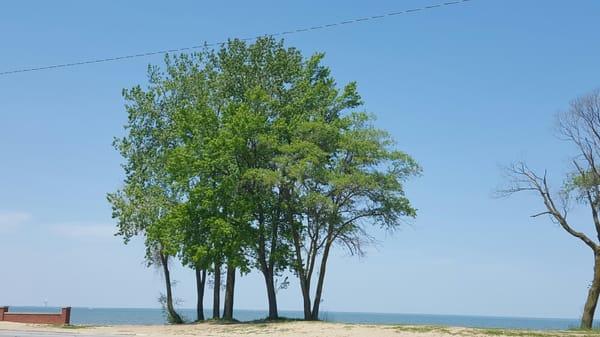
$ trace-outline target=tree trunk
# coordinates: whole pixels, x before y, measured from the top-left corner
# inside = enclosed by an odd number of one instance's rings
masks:
[[[168,317],[169,323],[179,324],[184,323],[182,319],[179,315],[174,308],[173,302],[172,287],[169,268],[168,265],[168,257],[161,250],[159,253],[163,270],[165,282],[166,290],[166,309]]]
[[[221,265],[217,263],[215,263],[214,268],[214,278],[213,301],[213,319],[220,319],[220,298],[221,276]]]
[[[600,293],[600,251],[595,253],[594,274],[592,283],[589,289],[588,296],[585,304],[581,321],[581,329],[592,329],[594,316],[598,300]]]
[[[301,248],[299,236],[298,232],[294,229],[292,229],[293,233],[292,233],[295,249],[296,260],[295,263],[295,269],[299,279],[303,299],[304,319],[307,320],[311,320],[312,315],[311,314],[310,286],[310,280],[307,280],[306,273],[304,269],[302,261]]]
[[[268,302],[269,308],[269,314],[268,319],[273,320],[278,319],[278,312],[276,296],[276,292],[273,273],[270,269],[266,269],[262,271],[264,276],[266,285]]]
[[[325,246],[321,262],[318,280],[317,282],[315,298],[314,297],[313,307],[311,315],[311,320],[319,320],[319,315],[320,305],[326,270],[326,266],[330,249],[332,243],[328,240]]]
[[[196,267],[195,271],[196,275],[197,297],[197,321],[202,321],[205,319],[204,314],[203,302],[206,280],[206,270]]]
[[[294,220],[294,214],[292,209],[290,192],[288,188],[282,187],[281,190],[281,194],[283,199],[287,205],[286,213],[285,214],[286,220],[291,229],[295,255],[295,264],[294,268],[299,278],[303,300],[304,320],[310,320],[312,316],[311,313],[310,286],[310,279],[308,279],[303,263],[302,254],[302,246],[300,236],[300,230]]]
[[[276,296],[276,292],[274,278],[274,259],[273,255],[277,248],[278,232],[278,222],[273,222],[271,225],[271,242],[268,262],[267,257],[265,239],[264,213],[261,206],[258,217],[259,218],[258,257],[260,268],[265,280],[269,310],[268,319],[271,320],[278,320],[278,312]]]
[[[303,301],[304,319],[307,320],[311,320],[312,318],[311,309],[310,288],[305,276],[303,275],[302,275],[298,278],[300,279],[301,293],[302,291]]]
[[[236,269],[234,266],[228,265],[227,272],[227,279],[225,297],[224,309],[223,318],[226,320],[233,320],[233,312],[234,298]]]
[[[235,272],[236,268],[228,264],[227,269],[227,283],[225,286],[225,306],[223,309],[223,319],[229,320],[229,321],[233,320],[233,299],[235,291]]]
[[[273,320],[278,319],[278,312],[276,296],[276,292],[274,278],[273,267],[269,267],[264,257],[264,251],[259,249],[260,270],[264,277],[266,286],[268,303],[269,309],[268,319]]]

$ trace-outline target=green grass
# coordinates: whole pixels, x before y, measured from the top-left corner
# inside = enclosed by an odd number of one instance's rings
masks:
[[[406,332],[424,333],[435,332],[439,332],[443,333],[452,334],[452,333],[447,327],[439,326],[428,326],[426,325],[420,326],[397,325],[391,327],[389,327],[399,332],[403,331]]]
[[[490,336],[496,336],[519,337],[557,337],[565,335],[552,331],[545,332],[522,330],[517,330],[495,329],[474,329],[475,332]]]
[[[600,328],[595,328],[591,330],[578,328],[570,328],[569,331],[574,333],[574,335],[579,336],[596,336],[600,335]]]
[[[418,326],[398,325],[389,327],[399,332],[428,333],[441,333],[454,336],[469,337],[483,336],[520,337],[595,337],[600,336],[600,330],[585,330],[573,329],[565,331],[540,331],[512,329],[475,328],[468,328],[452,329],[448,327],[440,326]]]
[[[240,322],[240,323],[245,324],[260,324],[281,323],[292,322],[301,321],[305,321],[302,319],[290,318],[284,317],[280,317],[276,319],[269,319],[267,316],[266,318],[249,321]]]

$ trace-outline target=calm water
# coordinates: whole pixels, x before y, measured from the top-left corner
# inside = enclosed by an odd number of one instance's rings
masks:
[[[395,314],[371,313],[323,312],[321,318],[324,320],[334,322],[357,323],[390,324],[440,325],[470,327],[497,328],[550,329],[566,329],[578,326],[578,319],[554,319],[503,317],[495,317],[452,315]],[[158,309],[87,308],[72,308],[71,324],[105,325],[132,324],[144,324],[149,325],[164,324],[165,320],[162,311]],[[247,321],[261,319],[267,316],[267,311],[249,310],[236,310],[234,314],[235,318],[241,321]],[[37,312],[48,312],[59,311],[59,308],[29,307],[11,307],[10,311]],[[280,311],[281,316],[293,318],[302,318],[302,311]],[[195,309],[181,309],[180,313],[187,319],[192,321],[195,317]],[[212,314],[206,311],[206,318]]]

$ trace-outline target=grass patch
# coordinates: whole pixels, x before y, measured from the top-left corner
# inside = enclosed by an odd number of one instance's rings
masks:
[[[242,322],[240,323],[247,324],[261,324],[278,323],[295,322],[299,321],[303,321],[304,322],[306,320],[295,318],[280,317],[276,319],[269,319],[267,316],[266,318],[249,321]]]
[[[238,324],[243,324],[247,322],[245,322],[234,319],[230,320],[228,320],[221,318],[217,319],[213,318],[209,318],[207,319],[198,321],[198,320],[195,321],[190,324],[204,324],[208,323],[213,324],[231,325]],[[184,324],[188,324],[190,323],[186,323]]]
[[[583,337],[592,336],[600,336],[600,330],[599,328],[595,328],[591,330],[578,328],[573,328],[568,330],[571,332],[570,336],[579,336]]]
[[[421,326],[395,325],[397,326],[392,326],[391,328],[397,331],[408,332],[420,333],[439,332],[443,333],[452,334],[452,333],[448,328],[441,326],[429,326],[425,325]]]
[[[499,329],[489,328],[483,329],[472,329],[460,331],[458,334],[463,335],[478,335],[493,336],[516,337],[583,337],[600,335],[600,331],[592,332],[589,330],[582,330],[576,331],[572,330],[564,331],[539,331],[512,329]]]
[[[399,325],[389,327],[399,332],[426,333],[438,333],[452,336],[473,337],[483,336],[514,337],[600,337],[600,330],[575,330],[571,329],[566,331],[540,331],[512,329],[490,328],[463,328],[457,329],[441,326],[429,326],[425,325],[421,326]]]
[[[497,336],[520,337],[550,337],[561,336],[551,332],[546,333],[544,332],[539,332],[523,330],[515,330],[497,329],[493,329],[487,328],[489,329],[479,329],[475,330],[475,332],[490,336]]]

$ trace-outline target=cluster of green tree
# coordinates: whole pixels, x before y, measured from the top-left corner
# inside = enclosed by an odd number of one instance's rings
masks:
[[[339,89],[328,68],[322,64],[323,54],[304,57],[298,49],[285,47],[283,42],[266,37],[250,44],[234,39],[216,50],[207,49],[192,55],[167,56],[165,69],[149,66],[149,86],[137,86],[123,92],[128,114],[125,136],[116,140],[115,145],[124,158],[125,179],[123,188],[107,196],[118,224],[118,234],[127,242],[134,236],[144,237],[147,262],[162,267],[166,287],[165,306],[170,322],[177,323],[183,321],[174,308],[168,260],[175,258],[196,271],[198,296],[198,319],[203,320],[203,298],[208,274],[213,277],[213,317],[219,318],[222,269],[226,271],[223,319],[233,319],[234,290],[237,272],[243,274],[257,269],[264,276],[270,319],[277,319],[277,279],[289,270],[300,283],[305,320],[318,319],[328,259],[333,248],[338,245],[353,254],[362,254],[364,244],[369,242],[368,225],[393,230],[416,213],[404,193],[403,184],[406,179],[421,172],[419,166],[408,154],[397,150],[389,134],[373,126],[371,115],[357,110],[362,104],[355,82]]]

